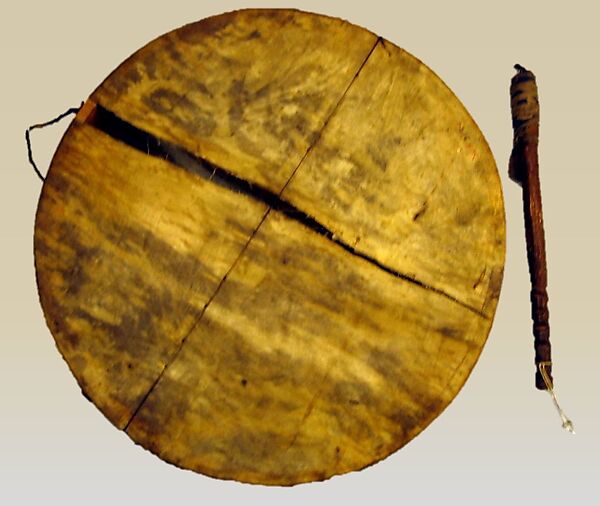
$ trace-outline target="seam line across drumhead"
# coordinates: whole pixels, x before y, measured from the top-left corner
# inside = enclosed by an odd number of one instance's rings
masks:
[[[123,430],[127,431],[129,426],[136,416],[168,368],[178,357],[188,337],[197,327],[201,321],[208,307],[220,290],[229,275],[243,256],[249,245],[271,211],[272,207],[270,205],[228,270],[221,280],[189,330],[182,339],[177,349],[167,362],[159,374],[157,378],[141,401],[135,409]],[[345,97],[376,48],[380,43],[382,38],[378,36],[375,42],[364,59],[351,80],[322,126],[314,140],[309,146],[300,161],[290,175],[286,182],[277,194],[279,200],[283,192],[302,165],[304,161],[315,146],[319,143],[322,133],[338,110]]]

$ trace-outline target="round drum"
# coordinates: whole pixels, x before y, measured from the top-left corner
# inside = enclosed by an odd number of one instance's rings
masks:
[[[48,327],[85,396],[118,428],[165,461],[215,477],[255,483],[286,485],[322,479],[362,468],[390,455],[420,433],[456,396],[476,362],[491,327],[503,276],[505,232],[501,186],[492,154],[475,122],[447,86],[418,59],[379,36],[342,20],[291,10],[243,10],[205,19],[159,37],[126,60],[93,92],[69,127],[53,159],[39,202],[35,230],[35,258],[39,292]]]

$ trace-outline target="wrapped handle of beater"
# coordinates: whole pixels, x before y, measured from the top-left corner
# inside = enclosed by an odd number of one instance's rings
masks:
[[[513,147],[509,167],[509,176],[523,187],[523,197],[527,251],[531,284],[531,296],[536,372],[535,384],[538,389],[546,390],[552,387],[551,352],[547,288],[547,274],[545,244],[538,162],[539,106],[536,81],[533,73],[516,64],[517,73],[512,79],[510,88],[512,119],[514,134]],[[547,377],[543,377],[544,370]]]

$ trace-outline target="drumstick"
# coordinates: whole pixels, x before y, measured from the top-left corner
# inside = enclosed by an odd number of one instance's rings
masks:
[[[509,177],[523,187],[523,199],[527,252],[531,284],[531,299],[536,369],[535,383],[537,388],[549,392],[558,411],[564,428],[574,434],[573,423],[569,420],[559,405],[554,390],[551,353],[547,285],[547,273],[544,230],[538,159],[539,115],[539,106],[535,74],[517,64],[515,68],[518,72],[512,79],[510,88],[512,119],[514,133],[513,146],[509,164]]]

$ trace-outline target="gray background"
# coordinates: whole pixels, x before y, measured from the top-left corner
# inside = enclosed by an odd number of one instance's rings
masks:
[[[598,8],[591,2],[502,2],[493,6],[478,2],[351,2],[296,1],[294,7],[341,17],[376,32],[420,58],[450,86],[472,114],[491,145],[504,185],[507,214],[507,262],[501,297],[490,339],[466,386],[445,412],[422,434],[403,449],[373,467],[323,482],[288,488],[272,488],[219,481],[174,468],[133,444],[124,433],[117,431],[82,395],[55,347],[39,306],[34,276],[32,246],[34,215],[41,185],[27,164],[23,132],[27,125],[50,118],[83,100],[116,65],[149,40],[181,25],[220,12],[248,6],[291,6],[282,2],[132,2],[105,0],[98,2],[4,2],[0,24],[2,71],[0,101],[2,142],[0,303],[0,504],[174,504],[201,503],[300,504],[332,501],[384,503],[505,504],[558,504],[565,501],[581,504],[599,504],[599,407],[598,263],[598,135],[600,74],[598,70]],[[577,427],[575,438],[563,432],[549,397],[534,389],[526,262],[520,189],[506,177],[506,168],[512,140],[508,88],[516,61],[537,73],[542,113],[540,157],[548,249],[550,304],[558,395]],[[65,125],[33,133],[35,151],[40,167],[46,168]]]

